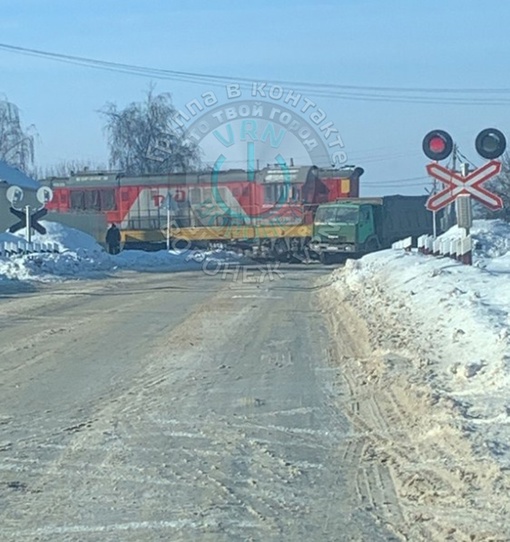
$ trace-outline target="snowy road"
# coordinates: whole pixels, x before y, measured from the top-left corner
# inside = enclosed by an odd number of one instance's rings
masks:
[[[126,273],[107,280],[85,281],[39,287],[38,291],[0,297],[0,520],[2,541],[181,541],[287,540],[292,541],[395,540],[391,533],[375,523],[369,511],[378,504],[354,490],[359,466],[355,435],[342,409],[344,390],[333,385],[340,370],[330,359],[330,344],[321,310],[317,303],[315,280],[325,272],[318,267],[295,266],[283,271],[283,276],[259,283],[255,274],[224,280],[198,272],[166,274]],[[383,498],[392,501],[389,485]]]

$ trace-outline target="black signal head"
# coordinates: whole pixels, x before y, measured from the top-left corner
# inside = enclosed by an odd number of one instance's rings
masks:
[[[494,128],[489,128],[481,131],[476,138],[475,145],[478,154],[484,158],[491,160],[497,158],[503,154],[506,148],[506,139],[502,132]]]

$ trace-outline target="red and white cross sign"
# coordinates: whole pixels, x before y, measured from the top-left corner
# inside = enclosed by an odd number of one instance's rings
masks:
[[[436,163],[431,163],[426,166],[427,171],[430,176],[446,184],[445,188],[428,199],[426,205],[427,209],[431,211],[437,211],[454,201],[458,195],[465,194],[469,195],[492,210],[497,210],[503,208],[503,202],[501,198],[481,186],[484,182],[501,172],[501,162],[492,159],[491,161],[472,172],[465,177]]]

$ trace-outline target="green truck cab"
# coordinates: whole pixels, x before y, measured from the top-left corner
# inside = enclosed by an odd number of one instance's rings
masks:
[[[334,259],[344,259],[349,256],[354,257],[390,247],[393,242],[410,236],[415,237],[425,234],[433,234],[433,215],[424,207],[428,196],[388,196],[379,198],[362,198],[350,199],[319,205],[315,214],[310,249],[318,254],[323,263],[328,263]]]

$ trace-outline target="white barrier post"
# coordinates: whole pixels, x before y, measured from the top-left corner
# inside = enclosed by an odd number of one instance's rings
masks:
[[[427,236],[425,235],[421,235],[423,236],[418,237],[417,242],[417,246],[418,252],[423,253],[425,253],[426,249],[426,240]]]
[[[462,263],[468,265],[472,265],[472,239],[470,235],[461,239],[460,259]]]
[[[455,259],[459,261],[461,260],[462,239],[462,237],[461,239],[460,237],[455,240]]]
[[[444,238],[443,240],[442,238],[441,249],[441,254],[445,257],[450,257],[451,255],[451,248],[452,240],[449,238]]]
[[[433,244],[434,240],[433,237],[429,236],[427,236],[426,241],[425,250],[425,254],[432,254],[433,252]]]
[[[437,238],[433,240],[433,247],[432,252],[434,256],[439,256],[441,252],[441,239],[439,238]]]

